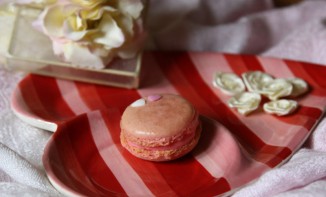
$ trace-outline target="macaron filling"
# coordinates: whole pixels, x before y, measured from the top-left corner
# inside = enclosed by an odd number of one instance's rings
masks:
[[[162,146],[163,145],[153,146],[143,146],[139,144],[126,139],[126,143],[132,148],[142,149],[151,150],[167,150],[176,149],[181,147],[186,144],[190,143],[194,138],[196,133],[195,132],[196,129],[199,123],[200,122],[196,121],[195,127],[191,128],[194,129],[192,132],[184,132],[186,133],[182,136],[181,136],[174,142],[170,144]]]
[[[138,157],[146,160],[157,161],[168,161],[170,160],[179,158],[185,155],[191,151],[197,144],[198,143],[201,132],[201,126],[199,123],[196,129],[193,133],[195,135],[188,135],[186,141],[178,141],[177,143],[169,145],[164,148],[164,146],[159,147],[161,148],[155,147],[150,147],[150,148],[137,145],[133,146],[129,146],[131,145],[126,141],[126,139],[121,132],[121,141],[123,146],[132,154]]]

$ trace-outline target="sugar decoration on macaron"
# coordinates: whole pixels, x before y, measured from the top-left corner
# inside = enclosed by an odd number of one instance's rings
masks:
[[[147,99],[149,102],[153,102],[161,99],[163,97],[161,95],[155,94],[156,95],[151,95],[147,97]]]
[[[145,99],[141,98],[142,99],[139,99],[133,102],[130,106],[133,107],[140,107],[145,105],[146,103]]]

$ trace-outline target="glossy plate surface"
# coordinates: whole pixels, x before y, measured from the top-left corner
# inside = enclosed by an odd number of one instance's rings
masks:
[[[322,116],[326,103],[326,67],[307,63],[255,56],[188,52],[146,52],[143,58],[143,76],[141,89],[130,90],[62,80],[34,75],[29,75],[20,82],[12,97],[12,108],[21,119],[37,127],[52,131],[56,131],[46,146],[43,161],[49,179],[58,190],[68,195],[107,196],[208,196],[228,194],[254,180],[268,170],[281,164],[300,148]],[[202,116],[203,131],[199,144],[190,154],[177,160],[169,162],[149,162],[134,157],[121,147],[119,139],[120,131],[119,122],[124,109],[130,104],[141,97],[161,93],[169,93],[180,94],[194,104]],[[283,117],[279,117],[267,114],[259,110],[247,116],[240,115],[234,110],[227,107],[226,103],[229,98],[211,85],[214,72],[233,72],[239,75],[250,70],[260,70],[277,77],[299,77],[307,81],[311,87],[309,93],[297,99],[300,106],[294,114]]]

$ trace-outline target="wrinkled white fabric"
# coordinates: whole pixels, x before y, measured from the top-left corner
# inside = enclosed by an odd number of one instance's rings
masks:
[[[274,8],[271,0],[151,0],[148,17],[148,27],[151,33],[148,47],[152,49],[171,50],[215,51],[237,53],[247,53],[286,58],[318,63],[326,65],[326,1],[320,0],[307,0],[293,6],[282,8]],[[18,73],[11,73],[0,67],[0,196],[54,196],[59,195],[47,180],[41,160],[44,147],[51,133],[34,128],[20,121],[10,110],[10,95],[16,85],[23,75]],[[304,145],[287,163],[262,175],[259,179],[237,191],[233,196],[268,196],[287,197],[326,196],[326,119],[324,118]],[[0,21],[0,45],[3,41],[4,23]],[[0,55],[4,51],[0,48]]]

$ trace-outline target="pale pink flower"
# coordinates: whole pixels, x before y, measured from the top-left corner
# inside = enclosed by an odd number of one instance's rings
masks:
[[[141,15],[143,8],[143,4],[141,0],[121,0],[117,1],[105,0],[91,0],[87,1],[83,0],[58,0],[54,3],[50,0],[20,0],[21,3],[25,2],[42,3],[49,3],[44,9],[34,24],[35,27],[49,37],[52,41],[55,54],[63,57],[66,61],[70,62],[74,65],[85,67],[98,68],[103,68],[108,61],[115,57],[126,58],[132,58],[139,50],[144,38],[144,33]]]

